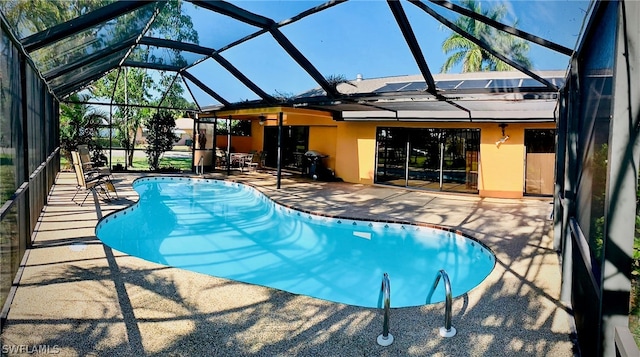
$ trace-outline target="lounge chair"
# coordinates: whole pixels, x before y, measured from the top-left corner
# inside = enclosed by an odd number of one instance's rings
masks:
[[[107,175],[99,174],[94,174],[86,175],[83,169],[83,167],[78,151],[72,151],[71,153],[73,165],[76,176],[77,184],[76,191],[71,200],[78,203],[74,200],[81,190],[86,192],[86,194],[79,206],[82,206],[90,193],[94,192],[104,197],[109,200],[111,199],[109,192],[115,192],[115,188],[109,180]]]
[[[106,167],[100,167],[96,166],[94,162],[91,161],[90,153],[89,149],[87,145],[77,145],[77,151],[84,170],[85,174],[97,173],[105,175],[112,177],[110,169]]]
[[[113,183],[113,177],[112,173],[108,167],[98,167],[91,161],[89,149],[87,145],[77,145],[78,152],[77,150],[78,157],[82,167],[85,177],[99,175],[103,176],[103,180],[107,181],[106,187],[109,192],[113,192],[118,199],[118,195],[115,186]]]

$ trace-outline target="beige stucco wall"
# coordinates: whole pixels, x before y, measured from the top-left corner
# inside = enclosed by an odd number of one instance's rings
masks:
[[[502,138],[502,129],[495,125],[486,125],[481,129],[480,156],[480,164],[478,180],[478,189],[481,196],[494,197],[522,197],[524,177],[524,128],[519,125],[511,124],[505,129],[505,134],[509,136],[509,140],[500,144],[495,143]]]
[[[338,136],[337,141],[338,161],[336,163],[336,175],[347,182],[373,184],[375,169],[375,143],[376,127],[369,123],[340,122],[337,131]]]
[[[326,166],[335,171],[337,159],[337,125],[332,126],[311,126],[309,129],[309,144],[308,146],[309,150],[314,150],[329,156],[325,161]]]
[[[552,129],[556,127],[554,123],[546,124],[509,124],[505,129],[505,134],[509,136],[509,140],[498,145],[496,143],[502,136],[502,129],[495,124],[484,124],[481,133],[480,170],[478,186],[479,194],[486,197],[505,197],[518,198],[523,196],[525,180],[525,157],[524,134],[525,129]]]

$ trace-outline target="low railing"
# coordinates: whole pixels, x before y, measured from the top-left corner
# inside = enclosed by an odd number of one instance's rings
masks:
[[[382,281],[381,291],[382,299],[382,306],[384,310],[383,329],[383,333],[377,337],[377,343],[382,346],[388,346],[392,344],[395,338],[389,332],[390,301],[390,283],[389,278],[387,273],[384,273]]]
[[[446,271],[442,269],[437,274],[434,282],[428,295],[426,299],[426,303],[429,304],[431,301],[432,296],[441,278],[443,279],[445,290],[445,326],[440,328],[440,335],[443,337],[453,337],[456,333],[456,329],[451,325],[452,305],[452,296],[450,280]]]
[[[624,326],[618,326],[614,328],[615,335],[614,333],[615,348],[616,356],[625,357],[638,356],[640,355],[640,351],[637,344],[636,344],[633,336],[630,331],[628,327]]]

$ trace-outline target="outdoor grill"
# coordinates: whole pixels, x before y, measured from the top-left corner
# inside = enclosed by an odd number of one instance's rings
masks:
[[[331,180],[333,177],[333,172],[329,169],[328,169],[323,161],[323,160],[329,156],[314,150],[308,150],[304,155],[308,169],[308,176],[315,180]]]

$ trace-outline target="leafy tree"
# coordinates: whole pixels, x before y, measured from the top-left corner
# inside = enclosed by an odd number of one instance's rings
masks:
[[[173,75],[169,75],[165,72],[159,72],[159,76],[152,76],[147,70],[139,68],[126,68],[117,81],[118,76],[117,71],[112,71],[94,84],[92,92],[98,97],[111,98],[116,105],[114,120],[117,131],[117,137],[127,154],[127,165],[132,167],[134,149],[138,139],[137,135],[145,119],[151,117],[151,109],[144,106],[166,106],[178,108],[193,108],[193,104],[183,99],[184,89],[173,82]],[[163,7],[146,35],[161,38],[167,38],[198,44],[198,33],[193,28],[193,24],[190,17],[182,14],[182,1],[173,0],[162,3]],[[128,58],[133,61],[163,64],[165,60],[161,57],[156,57],[149,47],[142,46],[135,49]],[[187,62],[179,50],[170,50],[172,54],[172,65],[185,66]],[[127,31],[127,22],[124,18],[122,23],[115,27],[116,32]],[[154,94],[162,93],[164,99],[153,99]]]
[[[175,117],[168,111],[157,111],[153,116],[145,121],[145,125],[148,130],[147,135],[147,146],[145,150],[147,156],[150,169],[156,171],[160,169],[159,164],[160,159],[165,152],[173,148],[173,143],[179,139],[174,133],[173,131],[175,127]]]
[[[176,75],[175,73],[168,74],[165,72],[160,72],[160,76],[159,81],[153,83],[156,91],[164,93],[164,97],[160,103],[156,101],[152,102],[155,105],[167,107],[176,108],[175,110],[170,110],[177,117],[181,116],[185,109],[194,109],[195,105],[191,102],[184,98],[184,88],[173,81]]]
[[[111,2],[110,0],[59,1],[43,0],[31,0],[29,1],[4,1],[0,2],[0,9],[11,26],[22,31],[20,35],[25,36],[31,34],[40,32],[60,23],[67,21],[103,6]]]
[[[23,37],[44,31],[52,27],[99,9],[114,1],[110,0],[33,0],[27,1],[19,0],[17,1],[0,1],[0,9],[6,16],[10,24],[20,32],[19,36]],[[40,70],[44,72],[67,65],[70,58],[80,58],[105,47],[125,37],[117,37],[111,30],[110,25],[107,21],[106,25],[97,25],[81,31],[68,38],[58,41],[53,45],[47,46],[31,53],[29,55],[41,65]],[[133,15],[129,14],[122,15],[119,22],[128,24],[119,27],[126,28],[131,28],[131,21],[138,21],[137,27],[142,28],[153,14],[153,8],[149,7],[145,16],[138,14],[139,18],[132,19]],[[125,31],[119,31],[121,35]]]
[[[71,157],[70,152],[76,149],[78,145],[88,145],[90,149],[100,149],[95,140],[98,135],[100,128],[104,126],[108,118],[106,114],[86,104],[66,104],[62,103],[60,106],[60,143],[63,155],[71,162]],[[74,102],[86,102],[89,96],[86,94],[81,95],[77,94],[73,94],[69,99]]]
[[[242,120],[232,119],[230,123],[231,135],[238,136],[251,136],[251,121],[247,120]],[[227,124],[227,119],[220,119],[217,121],[216,132],[217,135],[228,135]]]
[[[79,58],[109,46],[120,39],[129,38],[132,34],[132,29],[143,29],[152,17],[157,7],[161,8],[145,35],[160,38],[165,38],[197,44],[199,40],[198,32],[194,30],[191,18],[182,11],[182,0],[171,0],[157,3],[120,16],[115,19],[92,27],[76,35],[71,43],[65,40],[55,43],[55,45],[43,48],[33,54],[39,61],[46,64],[44,71],[68,64],[69,57]],[[158,84],[153,82],[159,78],[150,75],[143,69],[127,69],[116,84],[117,71],[113,71],[93,84],[91,89],[94,96],[111,99],[116,103],[127,103],[135,106],[117,105],[114,116],[117,138],[122,146],[127,152],[127,162],[130,166],[133,162],[133,150],[137,140],[136,135],[144,119],[150,116],[150,110],[134,105],[153,106],[152,93],[163,93],[168,89],[163,105],[181,108],[194,107],[181,98],[184,91],[180,85],[170,85],[174,82],[165,78],[173,78],[162,73]],[[114,1],[112,0],[33,0],[31,1],[8,1],[0,2],[0,8],[12,27],[20,30],[22,37],[43,31],[51,27],[98,9]],[[128,59],[142,62],[163,63],[163,57],[156,57],[147,46],[139,46],[129,55]],[[171,64],[184,67],[188,64],[181,51],[168,49],[173,54]]]
[[[445,39],[442,45],[443,52],[449,56],[441,68],[441,72],[447,72],[457,65],[462,64],[462,72],[493,71],[500,71],[513,70],[511,66],[497,58],[474,43],[454,31],[450,36]],[[524,40],[498,30],[493,27],[465,16],[459,16],[455,24],[469,34],[489,44],[498,52],[512,59],[527,69],[533,65],[528,57],[529,44]],[[501,21],[507,13],[507,8],[503,5],[499,5],[487,10],[483,10],[479,1],[473,0],[462,0],[461,5],[492,20]]]
[[[153,79],[144,69],[136,68],[125,68],[121,73],[118,79],[118,71],[112,71],[93,85],[92,89],[92,93],[99,97],[108,98],[113,94],[113,101],[116,103],[125,103],[125,105],[116,105],[113,115],[114,125],[117,131],[117,139],[126,152],[128,166],[132,166],[134,150],[137,140],[138,129],[142,127],[143,119],[151,116],[151,109],[139,106],[144,105],[150,105],[151,93],[151,88],[153,83]]]

